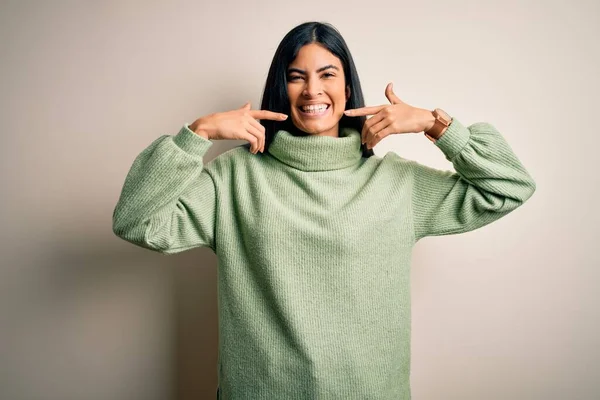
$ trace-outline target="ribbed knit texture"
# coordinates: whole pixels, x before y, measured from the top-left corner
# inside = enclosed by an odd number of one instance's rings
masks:
[[[119,237],[142,247],[169,254],[201,246],[210,247],[218,256],[219,369],[220,399],[326,400],[387,400],[410,399],[410,334],[411,330],[410,277],[411,252],[416,241],[427,236],[453,234],[474,230],[506,215],[524,203],[535,192],[535,183],[499,132],[491,124],[480,122],[465,128],[456,118],[436,145],[458,172],[437,170],[388,152],[385,156],[362,157],[359,132],[342,128],[340,137],[298,136],[279,130],[267,152],[253,155],[246,144],[230,149],[205,165],[202,158],[213,142],[191,132],[186,123],[177,134],[159,137],[137,156],[129,172],[113,216],[113,230]]]

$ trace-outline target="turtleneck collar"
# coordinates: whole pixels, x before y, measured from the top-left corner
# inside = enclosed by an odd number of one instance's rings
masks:
[[[295,168],[305,171],[322,171],[340,169],[357,164],[362,156],[360,132],[353,128],[343,127],[339,129],[339,137],[306,135],[307,136],[296,136],[286,130],[281,129],[277,132],[268,148],[268,153],[283,163]]]

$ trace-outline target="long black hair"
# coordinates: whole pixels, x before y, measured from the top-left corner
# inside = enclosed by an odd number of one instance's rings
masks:
[[[345,41],[337,29],[328,23],[314,22],[306,22],[297,26],[287,33],[280,43],[275,53],[269,70],[264,89],[261,105],[261,109],[283,113],[289,115],[288,119],[284,121],[261,120],[260,122],[265,128],[265,149],[267,149],[279,128],[291,131],[295,129],[291,116],[291,108],[287,91],[287,69],[297,56],[300,49],[307,44],[318,43],[340,59],[342,64],[346,81],[345,86],[350,85],[350,96],[346,104],[346,109],[365,107],[362,90],[357,71],[353,59]],[[339,128],[348,127],[354,128],[360,133],[366,120],[366,116],[350,117],[343,115],[339,123]],[[375,154],[372,149],[367,149],[363,143],[361,147],[363,157],[369,157]]]

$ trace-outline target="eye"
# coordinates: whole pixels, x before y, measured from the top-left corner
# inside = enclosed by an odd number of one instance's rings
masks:
[[[334,77],[335,75],[331,73],[326,73],[322,75],[325,77]]]
[[[297,79],[298,78],[302,78],[301,76],[295,75],[297,76],[292,76],[288,77],[288,81],[293,81]]]

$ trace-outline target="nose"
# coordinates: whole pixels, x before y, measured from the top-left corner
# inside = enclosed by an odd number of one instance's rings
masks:
[[[319,79],[312,79],[310,78],[306,80],[306,83],[303,91],[303,95],[306,97],[317,97],[322,94],[322,90],[321,83]]]

